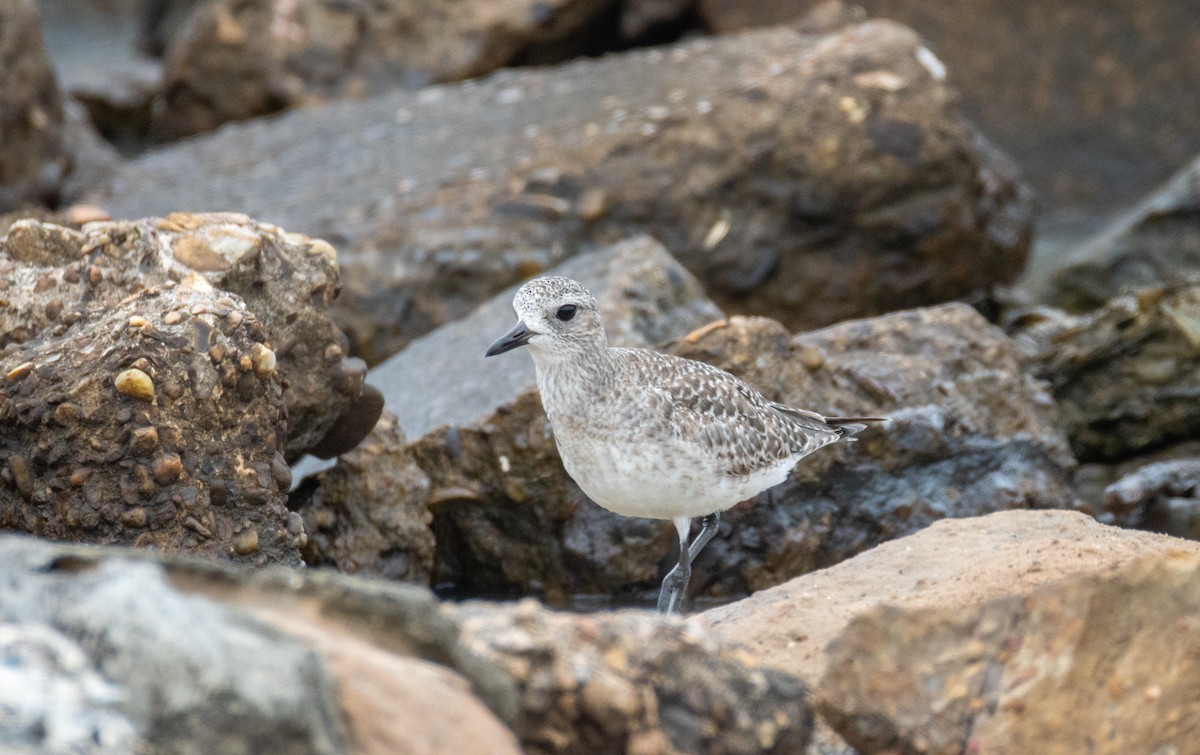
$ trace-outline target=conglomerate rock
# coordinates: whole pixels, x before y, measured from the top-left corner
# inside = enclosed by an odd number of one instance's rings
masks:
[[[986,144],[962,116],[942,66],[913,32],[890,22],[868,22],[818,36],[781,28],[577,62],[555,68],[505,71],[483,80],[303,109],[269,121],[242,124],[144,156],[124,167],[92,200],[120,218],[159,214],[178,208],[238,210],[330,241],[339,248],[344,287],[336,310],[360,354],[374,363],[441,324],[463,317],[495,293],[565,259],[644,232],[662,241],[724,307],[776,317],[793,329],[973,295],[1019,274],[1028,251],[1032,205],[1010,162]]]
[[[81,231],[31,220],[14,222],[0,246],[0,421],[7,430],[0,436],[0,505],[4,525],[54,538],[139,544],[262,561],[297,563],[304,536],[301,517],[287,513],[285,494],[292,478],[286,462],[290,443],[300,448],[320,440],[361,394],[365,364],[345,358],[344,339],[324,312],[338,285],[335,257],[329,245],[236,216],[176,214],[160,220],[89,223]]]

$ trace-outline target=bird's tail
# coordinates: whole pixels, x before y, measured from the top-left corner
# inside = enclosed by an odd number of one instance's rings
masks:
[[[872,423],[889,421],[887,418],[871,417],[825,417],[826,424],[836,427],[843,438],[853,440],[852,436],[856,435],[866,429]]]

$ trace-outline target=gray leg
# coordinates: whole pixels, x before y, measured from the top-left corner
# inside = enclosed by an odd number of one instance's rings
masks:
[[[706,544],[710,541],[717,531],[719,520],[719,513],[712,513],[702,518],[702,527],[695,540],[689,544],[691,518],[681,517],[673,519],[679,534],[680,544],[680,561],[666,576],[663,581],[658,602],[658,612],[663,613],[673,613],[677,611],[682,600],[685,595],[691,572],[691,564]]]

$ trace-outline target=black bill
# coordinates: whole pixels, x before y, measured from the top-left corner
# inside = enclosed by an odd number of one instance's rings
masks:
[[[535,335],[522,321],[518,321],[516,325],[507,333],[492,344],[486,352],[484,357],[489,357],[503,353],[524,345]]]

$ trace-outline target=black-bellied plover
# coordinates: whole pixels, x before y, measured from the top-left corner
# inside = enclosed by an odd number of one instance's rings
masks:
[[[831,418],[772,402],[737,377],[708,364],[643,349],[609,347],[595,299],[581,284],[566,277],[544,277],[527,282],[513,298],[518,323],[485,352],[490,357],[527,344],[534,360],[538,388],[566,471],[595,503],[620,515],[673,520],[680,538],[680,559],[662,583],[657,609],[669,613],[677,609],[689,582],[692,562],[717,531],[720,512],[784,481],[797,460],[824,446],[851,437],[876,418]],[[691,520],[702,516],[702,527],[689,543]]]

